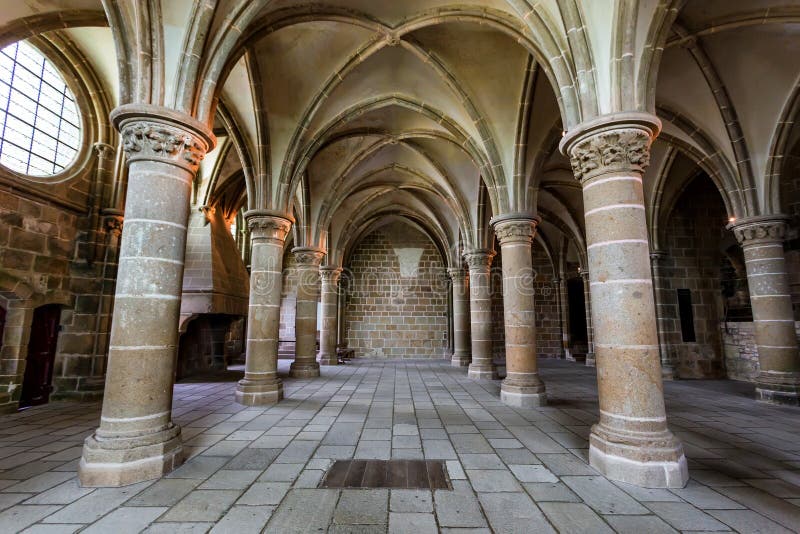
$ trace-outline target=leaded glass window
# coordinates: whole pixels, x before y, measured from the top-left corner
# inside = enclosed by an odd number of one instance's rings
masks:
[[[77,154],[80,144],[80,119],[74,96],[53,64],[34,48],[24,42],[18,42],[0,50],[0,164],[14,171],[31,176],[49,176],[59,173],[73,161]]]

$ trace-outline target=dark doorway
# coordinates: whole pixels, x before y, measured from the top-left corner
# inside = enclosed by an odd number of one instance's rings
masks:
[[[32,323],[22,390],[19,407],[24,408],[48,403],[50,393],[59,327],[61,307],[58,303],[39,307],[35,309]]]
[[[584,286],[582,278],[573,278],[567,280],[567,290],[569,314],[569,320],[570,342],[573,344],[586,344],[588,341],[584,290]]]

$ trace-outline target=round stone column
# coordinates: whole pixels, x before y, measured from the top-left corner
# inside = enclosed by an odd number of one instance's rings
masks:
[[[475,379],[491,379],[496,378],[496,369],[493,363],[492,352],[492,326],[490,268],[495,253],[491,250],[481,249],[464,252],[464,257],[469,267],[470,310],[472,359],[468,369],[468,377]]]
[[[120,486],[160,477],[182,463],[180,428],[171,421],[172,392],[178,341],[178,328],[191,188],[200,160],[215,145],[215,138],[209,127],[184,114],[156,106],[142,105],[124,105],[112,111],[111,118],[120,132],[129,170],[124,232],[121,241],[103,405],[99,427],[85,442],[78,470],[81,484],[85,486]]]
[[[334,267],[321,267],[320,271],[321,279],[321,292],[322,322],[320,336],[320,345],[319,364],[324,365],[338,365],[338,359],[336,347],[337,343],[338,329],[338,283],[343,269]]]
[[[600,421],[591,428],[589,454],[590,464],[609,478],[645,487],[683,487],[688,479],[688,468],[681,444],[667,427],[651,275],[642,178],[649,161],[650,144],[661,128],[657,117],[642,113],[621,113],[584,124],[567,133],[561,144],[562,150],[571,157],[574,174],[582,182],[584,203],[600,413]]]
[[[586,366],[595,367],[596,363],[594,348],[594,329],[592,323],[591,298],[589,273],[586,269],[580,272],[584,289],[584,301],[587,337],[587,351],[585,363]]]
[[[553,280],[556,287],[559,307],[559,314],[561,326],[562,352],[564,359],[574,361],[571,351],[570,340],[569,310],[567,282],[562,271],[559,277]]]
[[[251,275],[247,330],[245,376],[237,385],[234,397],[238,403],[251,406],[273,404],[283,399],[283,387],[277,371],[283,250],[285,240],[293,221],[286,216],[266,210],[252,210],[245,213],[251,237]]]
[[[501,401],[505,404],[517,407],[537,407],[546,404],[545,386],[539,377],[537,360],[532,257],[532,245],[539,219],[514,215],[495,217],[491,222],[501,247],[503,280],[503,296],[506,364],[507,374],[501,385]]]
[[[470,343],[469,279],[465,270],[461,268],[449,268],[448,273],[452,281],[453,321],[453,352],[450,364],[455,367],[465,367],[469,365],[471,360],[469,343]]]
[[[758,351],[760,372],[756,380],[756,398],[760,401],[781,404],[798,405],[800,397],[800,358],[784,254],[784,242],[788,217],[780,216],[765,216],[743,219],[730,225],[744,252],[754,324],[755,343]]]
[[[663,269],[666,253],[662,251],[655,251],[650,254],[656,311],[657,328],[660,350],[660,354],[663,380],[674,380],[676,377],[676,371],[673,360],[671,356],[670,347],[667,338],[667,333],[665,322],[671,319],[667,315],[666,294],[669,290],[669,281],[664,275]]]
[[[308,378],[320,376],[319,364],[316,359],[317,325],[317,307],[320,294],[320,263],[325,254],[324,250],[306,247],[297,247],[292,250],[296,260],[297,276],[297,288],[295,326],[296,338],[295,359],[290,368],[290,376],[296,378]]]

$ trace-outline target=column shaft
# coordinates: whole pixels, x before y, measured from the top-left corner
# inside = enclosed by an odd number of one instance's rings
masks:
[[[505,343],[506,364],[507,374],[501,385],[501,399],[503,403],[517,407],[536,407],[546,404],[545,387],[538,374],[534,301],[534,275],[532,265],[532,244],[539,218],[521,218],[515,215],[498,217],[492,220],[495,233],[500,243],[502,258]]]
[[[496,369],[492,360],[492,326],[490,268],[494,252],[489,250],[472,250],[464,254],[469,270],[470,310],[472,358],[468,371],[468,377],[475,379],[492,379],[496,377]]]
[[[470,318],[469,295],[469,282],[466,271],[460,268],[450,268],[448,272],[452,280],[453,324],[453,352],[450,364],[455,367],[465,367],[469,365],[471,360],[470,353]]]
[[[658,336],[663,380],[674,380],[676,377],[676,370],[671,355],[664,323],[668,320],[664,315],[666,304],[667,281],[663,271],[663,264],[665,257],[665,252],[656,251],[650,254],[654,291],[654,295],[656,311],[657,330]]]
[[[191,187],[200,160],[215,141],[210,129],[188,116],[156,106],[126,105],[113,110],[112,119],[120,131],[128,158],[129,178],[125,215],[125,228],[121,242],[105,390],[100,426],[86,441],[79,467],[79,479],[84,486],[121,486],[162,476],[182,462],[180,428],[171,421],[172,392],[178,340],[178,326]]]
[[[642,179],[649,157],[650,144],[660,128],[658,119],[643,113],[622,114],[578,128],[563,138],[562,145],[571,157],[576,177],[582,181],[585,214],[600,411],[600,421],[591,430],[589,455],[591,465],[610,478],[646,487],[682,487],[688,479],[688,469],[681,444],[667,428],[651,276]]]
[[[584,290],[584,301],[587,337],[587,351],[585,364],[586,366],[595,367],[596,363],[594,341],[594,330],[592,320],[592,309],[590,285],[589,272],[584,270],[580,273],[583,282]]]
[[[563,271],[558,279],[554,280],[558,294],[558,301],[561,327],[562,353],[564,359],[574,361],[574,358],[571,352],[570,339],[569,310],[567,283]]]
[[[796,405],[800,404],[800,360],[783,245],[786,229],[786,218],[772,216],[748,218],[733,224],[734,232],[744,251],[754,323],[755,342],[758,350],[760,371],[756,381],[756,400],[770,403]]]
[[[320,353],[319,364],[324,365],[338,365],[338,359],[336,347],[338,334],[338,282],[343,269],[332,267],[322,267],[320,271],[322,281],[321,288],[322,323],[320,337]]]
[[[275,403],[283,398],[283,385],[277,374],[278,343],[280,318],[280,304],[282,284],[282,267],[284,242],[292,223],[290,219],[265,210],[250,210],[245,215],[251,233],[251,267],[250,296],[247,331],[245,376],[237,385],[235,396],[236,401],[245,405],[262,405]]]
[[[324,250],[304,247],[299,247],[292,250],[296,260],[298,280],[296,303],[295,328],[296,338],[295,359],[290,368],[290,376],[297,378],[305,378],[316,377],[320,376],[319,365],[316,359],[317,329],[317,308],[320,295],[320,280],[319,265],[325,254]]]

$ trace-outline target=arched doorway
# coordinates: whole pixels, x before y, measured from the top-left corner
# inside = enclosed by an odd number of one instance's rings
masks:
[[[51,304],[38,307],[34,311],[26,362],[22,391],[19,404],[20,409],[47,403],[52,389],[52,380],[59,328],[61,305],[57,304]]]

